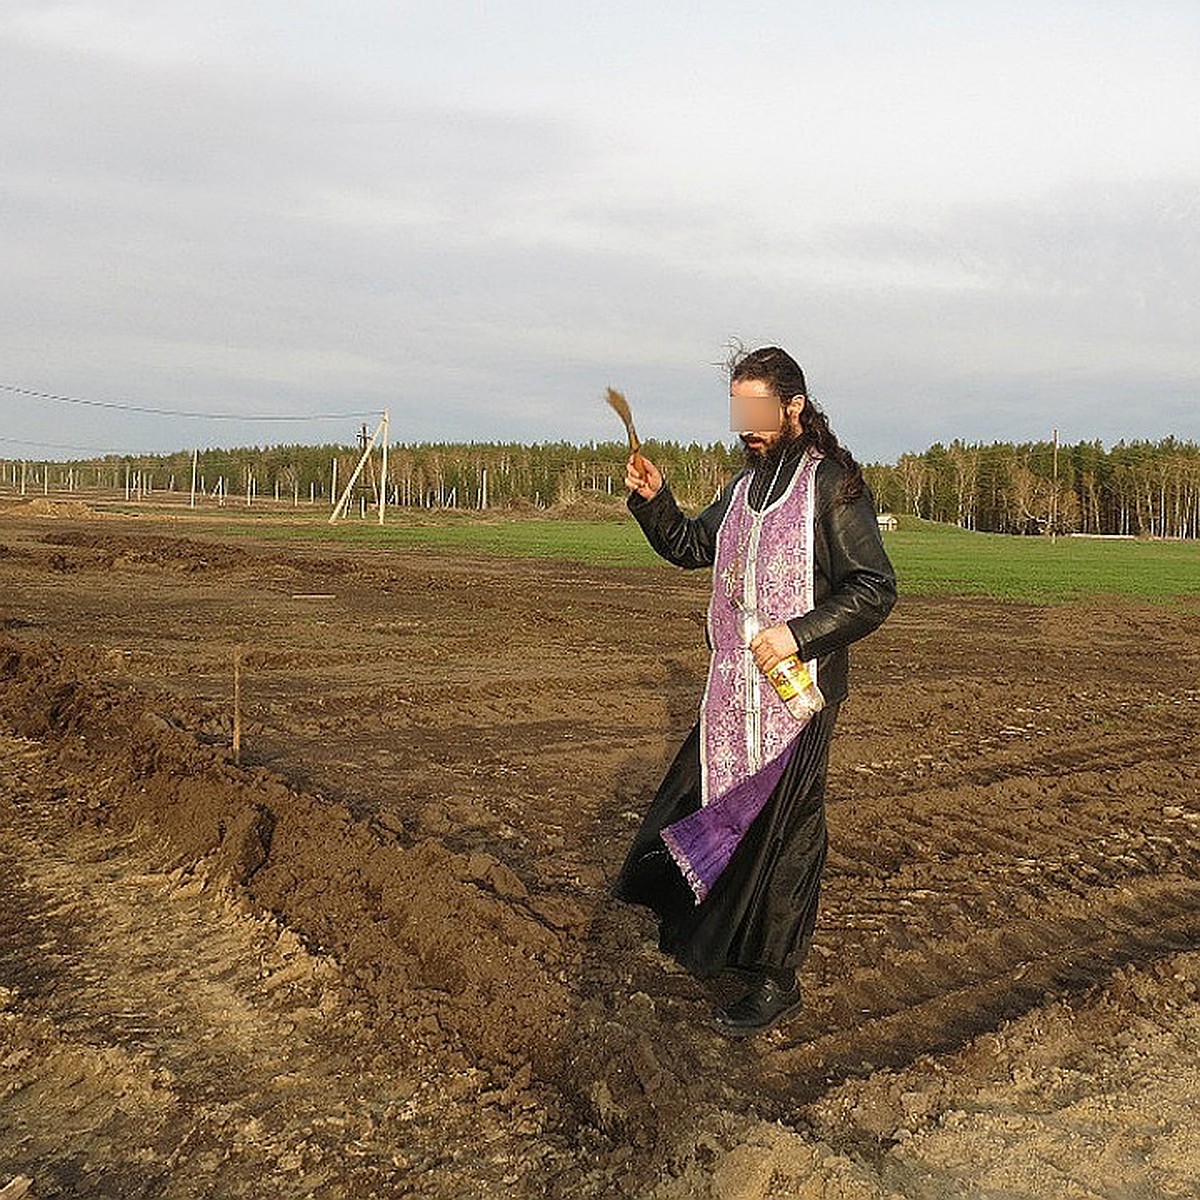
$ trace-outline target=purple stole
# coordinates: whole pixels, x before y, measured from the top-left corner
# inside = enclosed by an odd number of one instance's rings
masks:
[[[745,832],[769,799],[783,773],[803,725],[797,722],[756,664],[747,644],[756,618],[758,628],[766,628],[813,610],[815,475],[821,456],[807,450],[783,495],[763,511],[755,513],[748,507],[749,474],[738,481],[717,536],[713,591],[708,612],[708,631],[712,652],[701,710],[701,809],[665,828],[660,834],[700,904],[727,865]],[[816,660],[805,664],[816,681]]]

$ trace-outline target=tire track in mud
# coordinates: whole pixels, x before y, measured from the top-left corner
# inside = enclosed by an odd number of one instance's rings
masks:
[[[1190,748],[1195,739],[1182,732],[1152,735],[1099,735],[1084,745],[1072,740],[1052,739],[1049,745],[1041,745],[1031,753],[1014,750],[992,762],[963,768],[959,777],[962,783],[978,787],[1016,777],[1035,777],[1041,780],[1066,780],[1083,772],[1099,773],[1179,761]]]
[[[17,1171],[33,1178],[38,1200],[224,1197],[330,1197],[463,1195],[511,1176],[511,1151],[499,1130],[453,1099],[455,1071],[373,1037],[334,963],[310,954],[294,934],[249,913],[200,875],[160,869],[134,836],[70,822],[64,793],[86,783],[61,780],[42,745],[0,736],[0,854],[9,866],[0,876],[0,1180]],[[430,1191],[419,1181],[437,1165],[447,1190]],[[473,1071],[456,1082],[465,1094],[479,1090]],[[455,1169],[456,1143],[469,1149],[467,1166]],[[500,1163],[462,1136],[468,1127]]]
[[[1181,879],[1167,882],[1148,881],[1134,891],[1119,889],[1113,898],[1095,902],[1089,918],[1054,915],[984,934],[972,942],[943,942],[911,955],[893,970],[859,971],[831,996],[825,988],[810,994],[810,1011],[764,1044],[755,1066],[783,1114],[792,1105],[808,1103],[848,1079],[910,1064],[916,1057],[959,1049],[974,1037],[1063,995],[1076,994],[1103,983],[1120,969],[1193,948],[1200,942],[1200,882]],[[817,1029],[812,1010],[822,1011],[829,1021]]]
[[[305,1195],[330,1178],[319,1128],[331,1116],[346,1124],[331,1074],[339,1062],[317,1038],[338,1004],[333,968],[308,956],[295,940],[203,893],[204,881],[155,870],[132,842],[104,830],[64,827],[43,787],[47,761],[40,748],[5,738],[0,744],[4,781],[4,852],[12,866],[0,886],[0,971],[5,984],[2,1028],[10,1048],[0,1079],[7,1102],[0,1126],[0,1157],[34,1176],[39,1196],[199,1196],[215,1185],[226,1195],[253,1195],[264,1171],[280,1196]],[[379,1174],[379,1183],[399,1183],[394,1171]]]
[[[756,1047],[755,1067],[781,1116],[849,1079],[907,1065],[920,1056],[956,1050],[978,1035],[1049,1002],[1101,986],[1124,967],[1144,965],[1200,943],[1200,773],[1192,688],[1125,698],[1144,714],[1141,731],[1089,727],[1088,712],[1074,735],[1055,727],[1014,750],[999,742],[955,763],[935,734],[929,754],[944,770],[932,772],[922,787],[910,779],[873,775],[876,793],[867,800],[847,799],[831,807],[832,850],[816,950],[805,973],[807,1008],[800,1018]]]

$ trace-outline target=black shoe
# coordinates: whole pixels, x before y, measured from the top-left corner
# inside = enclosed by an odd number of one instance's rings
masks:
[[[740,999],[717,1013],[716,1020],[717,1029],[728,1036],[744,1037],[768,1031],[796,1015],[803,1005],[799,984],[794,981],[789,989],[769,976]]]

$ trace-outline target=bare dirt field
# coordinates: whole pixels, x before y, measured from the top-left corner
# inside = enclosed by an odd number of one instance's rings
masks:
[[[694,714],[703,679],[703,575],[397,553],[220,535],[194,521],[106,516],[12,504],[0,516],[0,1197],[644,1197],[662,1200],[1188,1197],[1200,1196],[1200,744],[1200,623],[1194,613],[1123,604],[1047,608],[904,596],[886,627],[859,647],[835,742],[829,790],[830,852],[818,938],[804,978],[806,1010],[786,1029],[746,1044],[723,1040],[709,1024],[715,996],[656,953],[650,919],[607,898],[629,837]],[[241,647],[241,761],[232,756],[233,661]]]

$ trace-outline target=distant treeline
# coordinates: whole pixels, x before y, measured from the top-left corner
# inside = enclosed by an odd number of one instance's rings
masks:
[[[864,469],[879,509],[988,532],[1200,537],[1200,446],[1170,438],[1157,442],[1119,443],[1106,451],[1099,441],[1056,446],[1052,442],[934,445],[921,454],[905,454],[894,464],[869,464]],[[625,446],[614,442],[595,444],[399,444],[388,447],[386,503],[395,507],[476,509],[523,508],[556,509],[591,502],[615,508],[624,500]],[[194,474],[199,497],[332,504],[349,481],[361,457],[360,450],[342,445],[215,449],[158,456],[118,456],[68,463],[0,462],[0,486],[9,492],[118,491],[141,497],[158,492],[191,493]],[[726,444],[647,443],[646,451],[662,467],[682,505],[692,510],[707,504],[743,462],[740,448]],[[378,501],[382,463],[377,450],[359,475],[354,501],[360,508]]]
[[[402,507],[476,509],[514,507],[554,509],[590,500],[611,501],[614,508],[625,499],[624,466],[629,452],[623,443],[566,444],[393,444],[388,447],[387,504]],[[205,497],[274,497],[291,502],[334,502],[350,480],[362,456],[361,449],[331,444],[185,451],[167,455],[109,456],[94,460],[45,464],[0,461],[0,487],[27,491],[124,491],[141,496],[161,491],[190,493],[194,468],[198,493]],[[706,505],[741,462],[741,450],[718,443],[707,446],[647,443],[646,450],[669,476],[682,504]],[[355,485],[355,500],[378,501],[382,459],[378,447],[364,466]]]
[[[894,465],[871,466],[865,469],[879,508],[982,531],[1029,534],[1046,532],[1200,538],[1200,445],[1171,438],[1156,442],[1121,442],[1106,451],[1098,441],[1055,446],[1054,442],[935,445],[921,454],[906,454]]]

